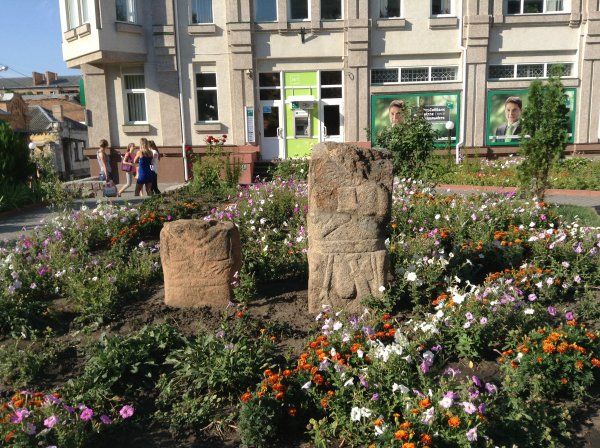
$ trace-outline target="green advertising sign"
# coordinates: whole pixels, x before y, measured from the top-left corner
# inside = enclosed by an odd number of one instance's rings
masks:
[[[438,136],[437,146],[442,147],[446,145],[450,135],[450,140],[454,145],[460,130],[460,94],[456,92],[429,92],[421,93],[376,94],[371,96],[371,132],[374,137],[384,128],[391,125],[390,110],[390,103],[395,100],[402,101],[413,115],[421,109],[425,116]],[[448,131],[445,124],[450,120],[455,124],[452,130]]]
[[[520,119],[523,109],[527,106],[529,93],[528,89],[521,89],[517,90],[488,90],[487,106],[486,143],[491,146],[518,146],[521,138],[521,128]],[[574,137],[576,105],[576,88],[569,88],[565,90],[567,97],[567,105],[569,109],[569,116],[568,143],[574,143]]]

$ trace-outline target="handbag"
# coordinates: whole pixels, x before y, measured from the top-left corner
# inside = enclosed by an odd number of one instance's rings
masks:
[[[103,188],[103,196],[106,197],[116,197],[117,195],[117,188],[115,184],[111,181],[108,181]]]
[[[127,157],[124,157],[122,162],[121,164],[121,170],[125,172],[132,172],[133,168],[133,166],[123,162],[130,162],[130,156],[125,156]]]

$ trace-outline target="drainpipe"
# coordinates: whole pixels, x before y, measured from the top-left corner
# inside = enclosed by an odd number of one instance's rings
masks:
[[[455,149],[455,158],[456,164],[460,164],[460,149],[464,144],[466,128],[465,130],[466,122],[466,102],[467,80],[467,48],[463,44],[464,4],[461,0],[461,7],[459,18],[459,37],[458,46],[462,53],[462,78],[463,76],[462,85],[461,100],[460,123],[460,137]]]
[[[184,178],[185,182],[189,181],[188,161],[186,148],[185,125],[185,114],[183,96],[183,90],[181,74],[182,67],[181,64],[180,44],[178,28],[179,23],[178,0],[173,0],[174,12],[174,22],[175,44],[177,71],[179,94],[180,115],[182,139],[181,143],[184,168]]]

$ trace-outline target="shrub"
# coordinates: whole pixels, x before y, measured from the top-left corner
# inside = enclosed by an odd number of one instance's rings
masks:
[[[275,178],[279,178],[283,180],[307,180],[310,160],[309,158],[298,158],[294,159],[276,160],[274,167],[269,170],[270,177]]]
[[[393,126],[390,126],[382,130],[374,139],[374,146],[384,148],[392,152],[394,168],[394,174],[400,177],[411,178],[423,178],[427,173],[426,168],[433,152],[436,138],[436,134],[431,125],[425,118],[422,110],[417,113],[412,115],[405,111],[403,121]]]
[[[30,159],[30,151],[24,138],[18,134],[14,133],[6,122],[0,120],[0,178],[4,182],[16,184],[21,184],[26,182],[34,172],[34,166]]]

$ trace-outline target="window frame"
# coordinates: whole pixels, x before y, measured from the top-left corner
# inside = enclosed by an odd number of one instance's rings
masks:
[[[90,22],[88,0],[65,0],[65,10],[67,30],[71,30]],[[77,22],[76,24],[71,23],[71,4],[74,3],[76,8]]]
[[[190,24],[193,25],[208,25],[213,24],[215,23],[214,12],[214,5],[213,0],[208,0],[210,1],[211,11],[211,21],[209,22],[202,22],[194,21],[194,7],[196,3],[196,0],[190,0],[189,4]]]
[[[279,14],[278,6],[278,2],[277,0],[273,0],[275,4],[275,16],[274,20],[257,20],[258,3],[260,3],[256,0],[253,3],[253,18],[255,23],[273,23],[278,21],[278,12]]]
[[[123,23],[127,23],[136,24],[138,23],[137,6],[138,6],[136,0],[124,0],[126,7],[126,15],[133,18],[133,20],[120,20],[116,16],[116,22]],[[115,0],[115,13],[116,11],[116,5],[119,0]]]
[[[320,70],[318,72],[319,90],[318,95],[319,99],[329,100],[344,99],[344,84],[345,78],[344,80],[345,73],[343,69],[335,70],[337,69],[326,69]],[[341,75],[340,84],[323,84],[322,79],[323,78],[322,74],[327,72],[340,72]],[[338,97],[323,98],[322,93],[322,89],[336,89],[338,88],[341,89],[341,95]]]
[[[454,82],[459,82],[460,79],[459,74],[459,65],[431,65],[429,66],[416,66],[394,67],[374,67],[369,70],[370,80],[370,85],[375,86],[396,85],[419,84],[431,83],[436,84]],[[372,70],[397,70],[398,76],[398,81],[396,82],[373,83],[372,76]],[[411,69],[423,69],[428,68],[428,76],[427,80],[419,81],[402,81],[402,70]],[[453,68],[457,76],[452,80],[432,80],[432,73],[433,69],[438,69],[441,68]]]
[[[196,98],[196,123],[204,124],[205,123],[220,123],[219,110],[219,100],[218,87],[219,83],[217,71],[211,71],[197,70],[194,74],[194,78]],[[200,110],[198,101],[199,97],[198,95],[198,91],[216,91],[216,119],[210,120],[200,120]],[[198,79],[197,75],[203,75],[214,74],[215,78],[215,86],[208,87],[198,86]]]
[[[259,101],[283,101],[284,96],[283,87],[283,73],[279,71],[269,71],[267,72],[260,72],[257,78],[257,82],[259,97]],[[260,86],[260,74],[279,74],[279,84],[276,86]],[[261,91],[279,91],[279,99],[261,99]]]
[[[549,79],[549,66],[556,65],[570,66],[571,70],[570,75],[561,75],[560,78],[577,78],[575,71],[576,64],[573,62],[529,62],[525,63],[521,62],[522,63],[504,64],[489,64],[487,70],[486,78],[491,81],[520,80]],[[517,77],[518,70],[518,66],[523,66],[526,65],[544,65],[544,75],[541,77]],[[490,68],[494,66],[513,67],[513,76],[509,78],[505,77],[501,78],[493,78],[489,76]]]
[[[287,0],[287,4],[288,22],[307,22],[311,21],[311,0],[303,0],[306,2],[307,6],[307,18],[301,19],[295,19],[291,17],[291,3],[294,1],[299,1],[297,0]]]
[[[405,0],[398,0],[399,2],[399,15],[397,16],[389,16],[385,17],[381,16],[382,7],[384,2],[388,2],[390,0],[379,0],[379,12],[376,19],[379,20],[397,19],[404,18],[404,12],[403,8]]]
[[[336,21],[345,20],[345,12],[344,7],[345,1],[343,0],[335,0],[340,2],[340,18],[334,19],[327,19],[323,18],[322,13],[323,10],[322,5],[324,1],[329,1],[327,0],[320,0],[320,7],[321,15],[320,20],[323,21],[330,22]],[[310,17],[310,5],[309,7],[309,19]]]
[[[149,124],[148,116],[147,95],[147,89],[146,84],[145,73],[142,71],[136,72],[132,71],[123,73],[122,72],[123,93],[125,109],[125,121],[127,125],[138,125]],[[129,108],[128,94],[144,94],[144,107],[145,121],[135,121],[131,120],[131,116]],[[144,76],[144,89],[127,89],[126,76]]]
[[[430,3],[430,17],[436,18],[441,17],[455,17],[456,15],[456,10],[455,1],[453,0],[446,0],[450,2],[450,12],[446,14],[445,13],[441,14],[434,14],[433,11],[433,0],[431,0]]]
[[[504,10],[504,14],[509,16],[528,15],[556,14],[566,14],[570,13],[571,9],[571,4],[570,0],[563,0],[563,9],[559,11],[547,11],[547,4],[548,0],[543,0],[543,12],[524,12],[524,6],[525,0],[520,0],[520,13],[508,13],[508,0],[504,0],[503,4]]]

